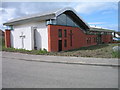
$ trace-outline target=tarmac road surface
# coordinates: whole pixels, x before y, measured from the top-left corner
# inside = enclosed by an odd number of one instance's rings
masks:
[[[11,59],[8,57],[2,59],[2,87],[5,88],[118,88],[118,67],[113,67],[99,66],[81,65],[67,64],[55,63],[37,62],[31,61],[27,61],[16,59]]]

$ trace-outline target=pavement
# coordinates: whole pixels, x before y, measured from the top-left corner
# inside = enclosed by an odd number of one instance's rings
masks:
[[[84,57],[72,57],[68,56],[70,57],[66,56],[68,57],[64,56],[56,56],[42,55],[37,55],[25,54],[21,53],[9,52],[2,52],[2,58],[6,58],[15,59],[29,61],[44,62],[51,63],[55,63],[70,64],[85,65],[89,65],[102,66],[106,66],[119,67],[120,65],[118,62],[118,58],[98,58]]]

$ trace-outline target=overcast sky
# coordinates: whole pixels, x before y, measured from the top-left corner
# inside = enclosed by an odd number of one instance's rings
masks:
[[[118,3],[116,2],[4,2],[3,2],[1,7],[0,5],[0,28],[2,28],[3,30],[3,28],[2,24],[7,21],[11,19],[27,15],[31,14],[38,13],[46,11],[51,10],[58,8],[71,7],[75,9],[77,11],[78,15],[80,15],[90,26],[94,26],[106,28],[116,30],[117,32],[118,28]]]

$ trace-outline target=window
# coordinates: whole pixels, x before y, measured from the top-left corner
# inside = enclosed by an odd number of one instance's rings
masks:
[[[111,41],[113,41],[113,37],[111,37]]]
[[[72,30],[70,30],[70,46],[72,46]]]
[[[98,37],[96,37],[96,42],[98,42]]]
[[[72,30],[70,30],[71,35],[72,34]]]
[[[89,39],[87,38],[86,37],[87,45],[89,43]]]
[[[89,43],[91,43],[91,37],[89,37]]]
[[[107,34],[112,35],[112,33],[110,32]]]
[[[57,19],[57,24],[60,25],[66,25],[66,15],[64,14],[62,14],[58,16]]]
[[[92,39],[90,36],[90,44]]]
[[[58,16],[57,15],[56,24],[59,25],[71,26],[75,27],[79,27],[81,26],[77,25],[77,22],[76,24],[74,20],[73,22],[73,20],[70,16],[65,14],[62,14]]]
[[[107,32],[104,32],[105,35],[107,35]]]
[[[96,37],[94,37],[94,42],[96,42]]]
[[[46,20],[46,24],[48,25],[52,24],[50,25],[56,25],[56,20],[54,19],[48,19],[50,20]]]
[[[75,26],[75,25],[72,19],[68,16],[67,17],[67,26]]]
[[[13,25],[10,25],[9,27],[8,25],[8,29],[13,30]]]
[[[67,40],[64,40],[64,47],[67,47]]]
[[[58,37],[62,37],[62,29],[59,29],[58,32]]]
[[[67,37],[67,32],[68,31],[64,30],[64,37]]]
[[[92,39],[93,44],[95,41],[94,40],[94,36]]]
[[[92,39],[93,38],[89,37],[87,39],[86,37],[87,44],[88,44],[92,43]]]

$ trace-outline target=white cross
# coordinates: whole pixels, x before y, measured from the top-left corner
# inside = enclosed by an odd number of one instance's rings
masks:
[[[24,42],[25,34],[24,36],[22,31],[21,34],[20,38],[22,38],[22,50],[24,47]]]

